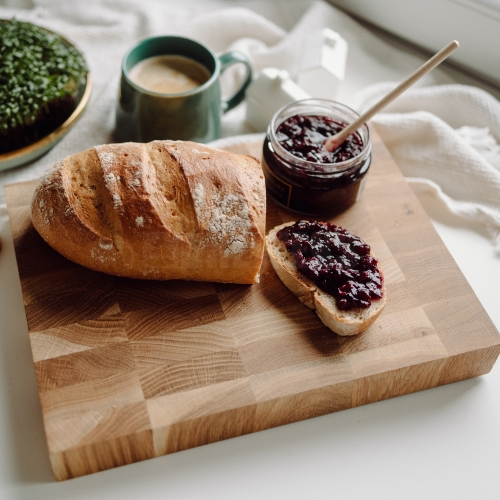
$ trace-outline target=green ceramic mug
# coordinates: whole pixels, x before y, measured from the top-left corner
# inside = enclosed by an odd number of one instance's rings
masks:
[[[174,36],[160,36],[142,40],[123,57],[120,89],[116,117],[115,139],[119,142],[146,142],[165,139],[178,140],[189,140],[204,143],[220,138],[221,116],[244,100],[246,90],[252,79],[252,65],[246,55],[238,51],[231,51],[217,56],[206,46],[192,39]],[[180,56],[201,65],[206,69],[207,80],[191,90],[174,93],[150,90],[131,78],[131,71],[138,63],[156,56]],[[225,69],[236,63],[244,63],[246,70],[245,78],[241,86],[229,100],[222,100],[220,86],[220,76]]]

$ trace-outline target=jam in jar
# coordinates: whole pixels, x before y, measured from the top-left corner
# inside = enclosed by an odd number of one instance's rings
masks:
[[[331,216],[342,212],[354,204],[361,194],[363,183],[371,162],[371,133],[366,123],[348,137],[341,146],[332,152],[326,150],[324,144],[327,138],[332,136],[360,116],[356,112],[346,106],[336,102],[322,99],[308,99],[290,103],[277,112],[271,121],[264,144],[262,162],[268,192],[275,201],[292,211],[315,216]]]

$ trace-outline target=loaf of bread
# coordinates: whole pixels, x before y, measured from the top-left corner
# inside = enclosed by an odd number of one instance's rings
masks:
[[[368,308],[358,308],[343,310],[338,307],[335,297],[320,288],[310,279],[298,270],[294,257],[287,249],[284,243],[278,238],[277,234],[280,230],[293,224],[292,221],[273,228],[266,237],[266,247],[272,265],[278,276],[290,291],[295,294],[302,303],[315,310],[321,320],[326,326],[339,335],[346,336],[354,335],[364,332],[378,317],[384,308],[386,301],[386,296],[382,269],[379,263],[377,267],[380,274],[382,287],[381,291],[382,297],[377,300],[373,300]]]
[[[188,141],[154,141],[146,144],[130,143],[102,145],[65,158],[52,167],[41,180],[34,194],[32,205],[32,224],[46,242],[68,259],[91,269],[114,275],[136,278],[161,280],[178,279],[249,284],[258,282],[264,249],[265,225],[265,185],[260,163],[253,157],[226,152]]]

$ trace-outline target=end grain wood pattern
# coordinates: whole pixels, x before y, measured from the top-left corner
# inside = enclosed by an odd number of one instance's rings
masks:
[[[360,336],[343,338],[324,327],[313,311],[301,304],[281,283],[265,256],[259,285],[237,285],[174,281],[158,282],[123,279],[91,271],[68,261],[46,245],[31,225],[30,204],[36,181],[5,187],[51,463],[57,480],[63,480],[237,436],[485,374],[491,369],[500,351],[500,337],[378,136],[374,134],[373,162],[361,201],[333,221],[365,239],[373,248],[385,271],[388,300],[384,312],[371,328]],[[268,228],[298,218],[268,202]],[[233,147],[232,151],[260,155],[260,142]]]

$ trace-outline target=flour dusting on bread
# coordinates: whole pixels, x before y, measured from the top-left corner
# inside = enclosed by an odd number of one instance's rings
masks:
[[[193,190],[193,201],[195,208],[199,208],[200,210],[203,206],[204,202],[204,197],[205,195],[203,185],[200,183],[198,183]]]
[[[53,191],[62,190],[63,185],[60,173],[63,162],[63,160],[60,160],[46,171],[44,175],[42,176],[34,194],[34,199],[38,199],[38,206],[39,222],[41,225],[48,226],[51,224],[54,211],[52,205],[46,202],[44,195]]]
[[[240,253],[253,243],[251,236],[248,230],[251,226],[251,222],[249,218],[249,213],[244,199],[240,196],[229,194],[224,196],[220,196],[215,199],[215,205],[209,227],[212,234],[212,238],[217,242],[225,241],[229,242],[224,252],[224,256]]]

